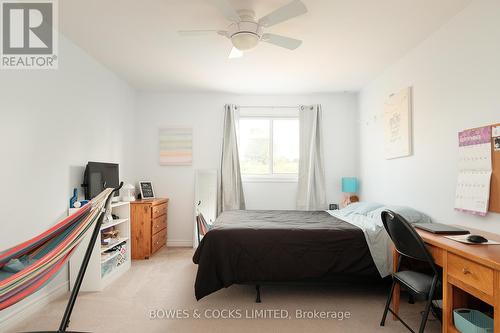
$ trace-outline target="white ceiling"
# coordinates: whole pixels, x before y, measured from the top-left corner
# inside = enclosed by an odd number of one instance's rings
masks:
[[[227,59],[231,46],[230,41],[218,35],[199,37],[181,38],[175,31],[186,29],[223,29],[229,24],[219,11],[206,0],[65,0],[59,2],[61,10],[60,18],[62,32],[98,60],[139,90],[168,91],[221,91],[239,93],[302,93],[358,90],[417,45],[467,5],[470,0],[303,0],[309,10],[307,14],[270,28],[266,31],[304,40],[303,45],[294,52],[263,43],[240,59]],[[253,8],[258,18],[289,2],[289,0],[229,0],[238,8]]]

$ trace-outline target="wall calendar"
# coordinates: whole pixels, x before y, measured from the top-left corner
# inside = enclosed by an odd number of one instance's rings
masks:
[[[456,190],[455,209],[461,211],[472,214],[483,216],[487,214],[489,205],[490,191],[490,184],[492,172],[492,158],[491,139],[492,131],[491,126],[488,126],[479,128],[466,130],[459,133],[459,170]]]

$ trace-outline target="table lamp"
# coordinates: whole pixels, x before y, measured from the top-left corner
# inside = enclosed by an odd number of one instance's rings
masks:
[[[343,177],[342,180],[342,192],[345,193],[344,199],[342,203],[342,208],[343,208],[350,204],[350,203],[359,201],[359,198],[355,195],[353,194],[357,193],[358,189],[358,179],[355,177]]]

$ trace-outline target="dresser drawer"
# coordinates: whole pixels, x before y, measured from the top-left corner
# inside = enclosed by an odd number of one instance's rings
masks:
[[[167,229],[163,229],[163,230],[152,236],[152,253],[154,253],[156,252],[162,247],[166,244],[167,233]]]
[[[153,219],[152,224],[152,233],[153,235],[166,228],[167,226],[167,217],[166,215],[162,215]]]
[[[158,217],[162,215],[165,215],[167,211],[167,203],[165,203],[160,205],[154,206],[152,208],[152,215],[153,219]]]
[[[481,291],[488,295],[493,296],[493,270],[487,267],[456,255],[449,253],[448,256],[448,274],[453,277],[476,289]]]

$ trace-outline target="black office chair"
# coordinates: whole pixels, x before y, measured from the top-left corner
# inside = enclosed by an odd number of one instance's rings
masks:
[[[414,297],[422,297],[427,301],[419,329],[419,333],[424,332],[433,299],[439,279],[439,273],[431,255],[428,251],[422,239],[409,223],[401,216],[391,211],[387,210],[382,212],[381,217],[386,230],[393,242],[397,251],[400,255],[396,270],[392,275],[393,281],[386,305],[380,325],[384,326],[388,311],[397,317],[402,324],[412,332],[414,332],[390,307],[391,302],[395,286],[398,284],[406,288]],[[403,257],[411,258],[422,262],[426,262],[432,271],[431,275],[409,270],[400,270]]]

